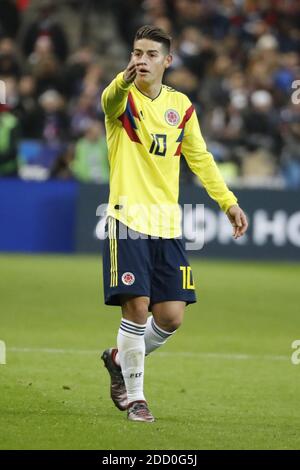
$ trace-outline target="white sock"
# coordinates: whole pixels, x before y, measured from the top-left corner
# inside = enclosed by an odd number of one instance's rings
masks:
[[[144,337],[145,343],[145,354],[147,355],[161,346],[166,343],[167,340],[174,334],[176,330],[172,332],[168,332],[158,327],[152,315],[147,320],[147,324]]]
[[[128,399],[128,404],[137,400],[145,400],[143,391],[144,375],[144,368],[145,346],[144,336],[146,325],[141,325],[128,320],[122,319],[117,339],[118,355],[117,359],[120,363],[127,391]]]
[[[144,336],[145,344],[145,355],[149,354],[161,346],[166,343],[166,342],[177,330],[172,332],[168,332],[158,327],[154,320],[153,316],[149,316],[147,322],[146,328]],[[115,363],[120,366],[119,352],[117,352],[114,358]]]

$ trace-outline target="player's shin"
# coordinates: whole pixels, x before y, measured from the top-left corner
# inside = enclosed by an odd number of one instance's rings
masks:
[[[139,400],[145,400],[143,391],[144,373],[144,367],[145,347],[144,336],[146,325],[140,325],[130,321],[123,319],[121,323],[117,338],[118,352],[118,357],[121,366],[122,372],[126,386],[128,399],[128,403]]]
[[[160,328],[155,322],[153,316],[149,316],[147,322],[144,338],[145,342],[145,354],[147,355],[149,354],[164,344],[165,344],[168,339],[174,334],[176,330],[172,332],[168,332]]]

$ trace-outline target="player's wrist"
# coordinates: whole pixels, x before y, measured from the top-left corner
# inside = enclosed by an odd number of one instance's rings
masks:
[[[126,81],[124,77],[125,71],[123,71],[119,73],[116,78],[117,86],[122,89],[125,90],[129,89],[130,88],[132,84],[127,82]]]
[[[125,84],[129,84],[129,83],[126,78],[126,71],[124,71],[122,75],[122,79],[124,83],[125,81]]]
[[[239,208],[239,206],[236,202],[235,204],[233,204],[230,206],[229,207],[226,212],[226,214],[230,212],[229,211],[233,208]]]

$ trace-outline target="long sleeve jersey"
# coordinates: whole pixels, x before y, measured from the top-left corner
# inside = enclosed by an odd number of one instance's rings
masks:
[[[200,130],[197,116],[193,106],[186,95],[162,84],[158,97],[152,99],[141,92],[134,83],[126,83],[121,71],[103,92],[101,102],[105,115],[105,120],[110,167],[110,194],[107,214],[119,220],[131,229],[146,234],[166,238],[174,238],[181,235],[181,212],[178,204],[179,186],[180,159],[184,156],[190,168],[200,180],[211,198],[215,200],[223,211],[227,211],[229,207],[237,203],[237,199],[226,185],[210,152],[208,152]]]

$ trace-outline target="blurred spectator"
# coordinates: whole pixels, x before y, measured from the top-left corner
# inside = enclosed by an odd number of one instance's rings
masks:
[[[53,45],[55,55],[62,61],[66,60],[68,53],[68,41],[63,27],[58,24],[55,18],[56,4],[55,0],[40,0],[38,7],[38,16],[37,20],[30,24],[26,32],[23,43],[23,49],[26,56],[29,56],[34,50],[36,42],[39,38],[45,36],[50,38]]]
[[[175,29],[181,31],[185,26],[196,25],[200,26],[200,30],[205,14],[205,3],[193,0],[174,0],[174,5],[172,9],[172,19],[175,24]]]
[[[50,178],[52,178],[64,180],[69,180],[73,178],[73,175],[70,167],[72,161],[74,157],[74,146],[73,144],[69,144],[65,150],[66,151],[61,153],[55,161],[53,165],[50,174]]]
[[[50,37],[48,36],[40,36],[36,41],[34,45],[34,48],[32,52],[29,56],[28,59],[29,63],[33,65],[37,64],[43,59],[49,57],[53,57],[54,53],[53,43]]]
[[[5,82],[6,96],[6,103],[11,111],[12,112],[14,112],[18,102],[18,80],[13,76],[9,76],[9,77],[5,79],[4,84]]]
[[[207,72],[209,67],[214,61],[216,54],[212,40],[207,36],[202,35],[197,27],[188,27],[183,29],[178,48],[178,53],[182,60],[184,65],[193,73],[201,79]]]
[[[18,90],[18,103],[15,109],[15,114],[18,116],[20,123],[22,138],[27,139],[38,139],[41,137],[40,133],[41,131],[40,126],[41,120],[41,110],[38,105],[36,91],[36,84],[35,80],[33,76],[29,74],[24,75],[20,78]]]
[[[39,99],[39,103],[41,107],[40,126],[40,134],[44,141],[52,144],[55,143],[62,143],[67,139],[68,123],[68,119],[64,109],[65,105],[63,97],[55,90],[48,90],[41,95]]]
[[[273,72],[272,80],[272,84],[274,88],[274,95],[276,98],[277,103],[281,106],[285,104],[286,100],[289,99],[291,93],[293,81],[297,78],[297,74],[299,74],[299,54],[294,52],[290,52],[286,54],[280,54],[278,62],[278,66]]]
[[[283,114],[284,123],[282,132],[284,140],[284,144],[282,150],[281,159],[284,179],[287,187],[293,189],[300,189],[300,105],[296,105],[285,111],[284,116]]]
[[[97,98],[96,89],[84,91],[79,97],[77,102],[75,103],[74,108],[71,114],[71,124],[70,128],[72,137],[77,138],[82,136],[88,129],[92,123],[97,117],[98,113],[97,106]]]
[[[18,10],[16,4],[14,0],[0,0],[0,38],[6,36],[11,38],[15,38],[17,34],[20,23],[20,18]]]
[[[16,117],[11,113],[9,107],[5,105],[0,104],[0,177],[8,177],[17,176],[18,172],[18,164],[17,160],[18,154],[19,130],[18,121]]]
[[[237,90],[236,92],[231,94],[230,101],[226,107],[216,106],[208,117],[210,117],[210,124],[209,122],[210,132],[207,133],[209,138],[219,143],[218,160],[223,160],[228,152],[229,150],[234,156],[235,148],[238,146],[243,145],[243,137],[242,139],[243,126],[242,111],[247,107],[247,99],[244,94]]]
[[[54,89],[64,95],[65,86],[65,82],[62,70],[55,56],[51,54],[47,54],[39,59],[31,69],[32,74],[36,81],[37,94],[39,95],[46,91],[50,89]]]
[[[107,148],[103,125],[101,122],[94,121],[85,133],[84,137],[79,139],[75,146],[74,155],[74,159],[71,165],[72,172],[77,179],[83,182],[105,183],[109,181],[109,169]]]
[[[280,154],[282,141],[279,130],[279,115],[272,109],[273,101],[271,94],[265,90],[257,90],[252,93],[250,99],[251,105],[244,114],[244,136],[246,144],[249,150],[257,150],[258,148],[262,148],[272,153],[278,159]]]
[[[19,77],[21,71],[15,48],[15,44],[13,40],[7,37],[0,39],[0,77],[4,77],[3,78],[11,76],[15,77]]]
[[[277,175],[280,152],[282,144],[279,128],[279,117],[276,113],[272,112],[273,99],[270,93],[265,90],[256,90],[250,97],[250,106],[244,114],[244,134],[245,150],[242,160],[242,175],[249,181],[255,182],[262,186],[266,178],[271,178]]]
[[[199,84],[197,77],[186,67],[183,66],[171,71],[168,75],[168,84],[174,88],[179,89],[183,92],[187,94],[192,101],[197,101],[197,96]]]
[[[91,65],[95,63],[96,56],[91,47],[86,46],[79,49],[72,55],[69,58],[65,69],[66,83],[66,90],[68,97],[78,97],[83,89],[83,83],[88,70]]]

